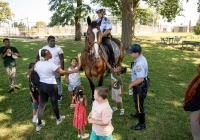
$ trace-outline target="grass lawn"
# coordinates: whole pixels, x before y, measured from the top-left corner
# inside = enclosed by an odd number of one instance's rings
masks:
[[[115,129],[113,133],[114,140],[192,140],[190,128],[189,112],[185,112],[182,107],[184,92],[189,82],[196,73],[196,68],[200,61],[200,53],[197,51],[190,51],[182,50],[167,46],[149,43],[140,43],[143,50],[143,55],[147,58],[149,66],[149,76],[151,80],[151,85],[148,92],[147,98],[145,99],[146,121],[147,128],[143,131],[132,131],[129,126],[137,124],[138,120],[130,117],[130,113],[134,112],[132,97],[128,93],[128,86],[131,80],[130,63],[133,61],[129,55],[125,54],[123,65],[129,67],[127,74],[123,75],[122,76],[124,83],[124,92],[123,99],[125,111],[125,116],[120,116],[118,111],[113,114],[112,123]],[[64,122],[57,126],[50,102],[48,102],[43,116],[43,119],[46,124],[39,133],[35,131],[36,124],[31,123],[32,115],[32,108],[29,96],[28,80],[26,77],[26,73],[28,69],[28,64],[34,61],[38,51],[41,47],[47,44],[46,40],[44,41],[36,41],[15,39],[11,39],[11,45],[16,47],[22,55],[22,58],[17,59],[17,84],[21,89],[10,94],[7,94],[9,87],[7,76],[3,66],[3,61],[0,60],[1,65],[0,70],[1,79],[0,80],[0,139],[3,140],[77,140],[77,130],[72,126],[73,110],[69,108],[69,95],[64,77],[62,77],[63,91],[63,101],[59,104],[60,114],[67,116]],[[65,69],[69,67],[69,60],[73,57],[77,57],[77,53],[82,51],[84,46],[84,41],[75,42],[71,39],[61,38],[56,41],[57,45],[61,46],[64,52],[65,64]],[[83,72],[81,72],[82,84],[85,89],[85,93],[90,100],[91,97],[91,91],[87,80]],[[86,129],[87,134],[91,132],[91,124],[87,124]],[[104,85],[109,87],[109,79],[104,79]],[[89,113],[91,109],[91,104],[87,108],[87,113]],[[110,104],[112,107],[111,93],[109,99]]]

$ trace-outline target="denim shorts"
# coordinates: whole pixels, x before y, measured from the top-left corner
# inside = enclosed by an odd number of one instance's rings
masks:
[[[96,135],[96,134],[92,129],[92,132],[90,136],[90,140],[114,140],[112,136],[112,134],[111,134],[108,136],[100,136]]]
[[[32,105],[33,109],[37,110],[38,108],[39,103],[33,103],[32,101]]]

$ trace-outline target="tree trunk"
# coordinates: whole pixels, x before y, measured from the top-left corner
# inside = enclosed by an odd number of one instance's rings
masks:
[[[82,35],[81,31],[81,27],[80,20],[79,18],[75,18],[75,41],[80,41],[81,39],[81,35]]]
[[[133,22],[132,29],[132,37],[135,38],[135,26],[136,12],[136,8],[137,4],[134,0],[133,5],[133,18],[132,18],[133,20],[132,24]]]
[[[131,47],[132,42],[133,24],[133,0],[122,0],[122,37],[121,35],[123,46],[124,44],[125,49],[129,49],[130,45]]]

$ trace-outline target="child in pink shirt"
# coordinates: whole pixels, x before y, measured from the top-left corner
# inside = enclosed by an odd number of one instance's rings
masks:
[[[88,122],[91,123],[92,123],[92,132],[90,136],[90,140],[99,140],[97,139],[106,140],[113,140],[112,133],[114,129],[111,123],[112,115],[113,112],[111,108],[107,99],[108,93],[108,88],[103,86],[99,87],[97,87],[94,92],[94,97],[95,101],[93,103],[92,110],[89,115],[88,118]]]

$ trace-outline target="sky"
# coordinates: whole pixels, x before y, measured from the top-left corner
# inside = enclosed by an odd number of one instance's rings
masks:
[[[49,8],[48,4],[49,0],[1,0],[4,2],[9,2],[9,6],[11,10],[15,15],[16,16],[12,19],[20,21],[20,19],[23,19],[28,17],[28,20],[29,24],[33,24],[35,25],[37,21],[43,21],[47,23],[51,22],[50,21],[49,18],[50,18],[52,14],[49,10]],[[178,17],[176,18],[176,22],[172,22],[171,24],[176,25],[180,25],[181,23],[184,25],[188,25],[188,24],[191,19],[191,24],[194,25],[195,25],[199,17],[199,13],[197,11],[197,4],[198,0],[189,0],[188,4],[187,2],[186,4],[186,0],[183,0],[183,8],[186,10],[182,13],[186,16],[184,17]],[[89,3],[89,0],[85,0],[85,2]],[[158,21],[162,23],[165,21]]]

